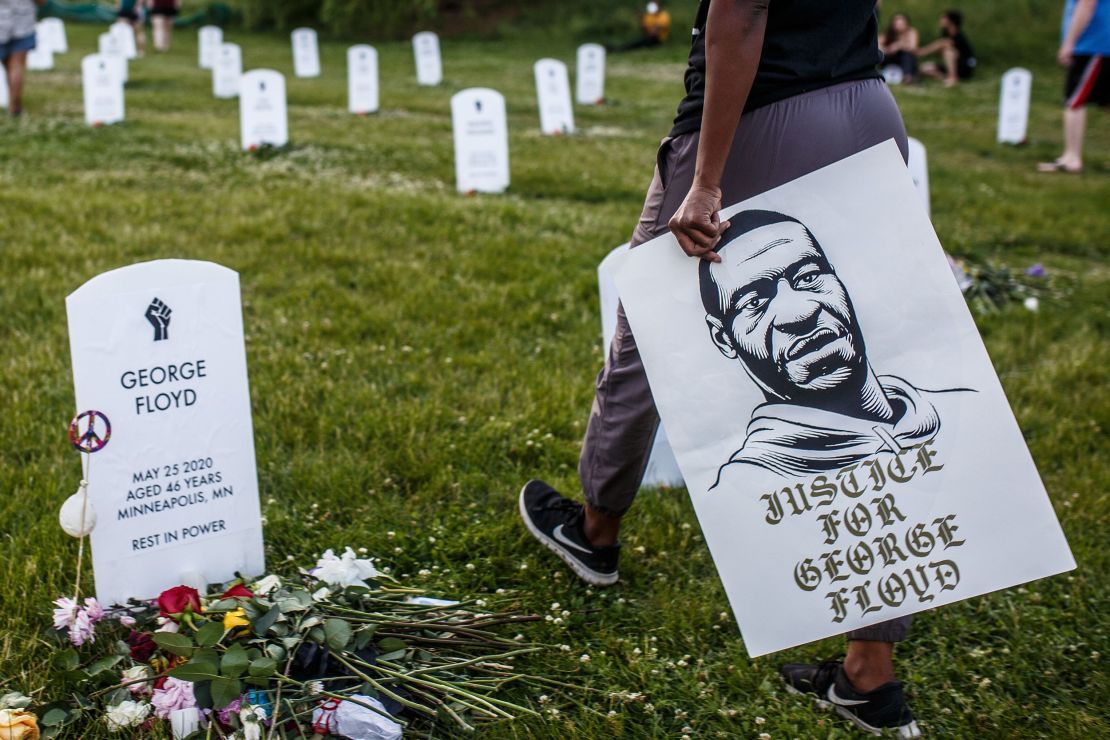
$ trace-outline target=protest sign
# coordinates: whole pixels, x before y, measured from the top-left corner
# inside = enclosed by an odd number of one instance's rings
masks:
[[[598,44],[589,43],[578,47],[576,59],[576,100],[579,104],[588,105],[597,105],[604,102],[604,89],[606,52],[604,47]]]
[[[201,68],[211,69],[215,62],[219,47],[223,42],[223,36],[222,29],[217,26],[208,25],[200,28],[198,32],[198,63]]]
[[[242,61],[241,46],[231,43],[222,43],[219,48],[212,70],[213,78],[213,95],[218,98],[235,98],[238,94],[242,70]]]
[[[372,46],[362,44],[349,47],[347,54],[348,78],[348,105],[350,113],[361,114],[376,112],[379,108],[378,53]]]
[[[1001,83],[997,139],[998,143],[1022,144],[1026,139],[1032,81],[1032,75],[1029,70],[1022,68],[1012,68],[1003,75]]]
[[[288,143],[287,107],[284,76],[274,70],[260,69],[247,72],[240,77],[239,97],[240,101],[241,146],[246,151],[254,150],[264,145],[283,146]]]
[[[693,500],[693,504],[750,654],[756,656],[1069,570],[1076,567],[1041,480],[974,323],[895,144],[891,140],[722,211],[730,226],[719,243],[720,264],[685,257],[671,233],[631,250],[618,270],[617,283],[657,404]]]
[[[457,191],[465,193],[474,192],[501,193],[508,187],[510,179],[506,110],[503,96],[495,90],[484,88],[472,88],[455,93],[451,101]]]
[[[317,35],[316,31],[310,28],[297,28],[291,34],[291,41],[292,45],[295,76],[299,78],[310,78],[317,77],[321,74]]]
[[[122,121],[125,116],[123,83],[119,76],[118,66],[111,59],[101,54],[86,55],[82,60],[82,80],[85,120],[88,125],[93,126],[113,124]]]
[[[425,86],[436,86],[442,81],[442,63],[438,36],[432,32],[419,32],[413,36],[412,40],[418,85]]]
[[[159,260],[125,267],[94,277],[66,299],[77,408],[97,410],[111,424],[111,442],[97,453],[87,472],[89,499],[98,519],[90,537],[97,596],[103,604],[123,603],[130,598],[148,599],[181,582],[203,584],[259,574],[265,569],[238,276],[235,272],[213,263],[184,260]]]
[[[573,109],[570,94],[566,65],[558,60],[547,58],[536,61],[534,65],[534,73],[540,117],[541,132],[548,135],[571,134],[574,130]]]

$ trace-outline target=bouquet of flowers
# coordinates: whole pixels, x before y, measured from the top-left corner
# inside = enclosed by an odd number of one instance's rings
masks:
[[[314,567],[288,579],[272,574],[248,583],[241,579],[204,594],[186,585],[168,589],[155,600],[106,609],[94,600],[57,599],[53,620],[58,635],[72,644],[54,658],[65,674],[64,699],[36,708],[46,738],[65,734],[104,735],[106,731],[132,733],[165,722],[175,738],[301,738],[315,734],[370,740],[394,740],[409,726],[446,725],[470,731],[478,722],[509,719],[535,711],[498,696],[510,683],[551,684],[553,680],[517,673],[512,664],[517,656],[541,649],[497,633],[497,626],[539,620],[533,615],[482,612],[465,603],[430,598],[393,580],[349,548],[339,556],[327,550]],[[34,716],[17,696],[4,711],[34,724]]]

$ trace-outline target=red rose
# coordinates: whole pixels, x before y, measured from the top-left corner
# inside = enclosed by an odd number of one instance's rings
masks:
[[[158,598],[157,602],[161,616],[172,618],[185,612],[196,613],[201,613],[200,597],[197,590],[187,586],[181,585],[164,591]]]
[[[150,634],[132,630],[129,635],[126,641],[130,648],[130,657],[135,660],[141,662],[148,662],[158,647]]]
[[[254,595],[244,584],[236,584],[223,593],[220,598],[222,599],[231,598],[252,598]]]

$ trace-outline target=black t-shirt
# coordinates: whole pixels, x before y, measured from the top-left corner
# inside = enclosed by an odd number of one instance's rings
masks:
[[[882,58],[877,44],[878,24],[874,0],[770,0],[767,25],[760,64],[744,110],[749,111],[792,96],[846,81],[878,77],[877,66]],[[699,0],[688,66],[685,75],[686,96],[679,105],[671,136],[700,129],[704,99],[706,62],[704,33],[710,0]]]
[[[957,31],[951,38],[954,47],[957,52],[957,59],[958,75],[961,77],[970,77],[976,66],[977,62],[973,48],[967,38],[961,31]]]

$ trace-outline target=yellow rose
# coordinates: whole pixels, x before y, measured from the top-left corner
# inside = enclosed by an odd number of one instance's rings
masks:
[[[223,626],[225,631],[232,631],[232,637],[239,637],[249,633],[250,629],[250,622],[242,608],[238,608],[225,614],[223,620]]]
[[[19,710],[4,709],[0,711],[0,737],[4,740],[39,740],[40,734],[36,716],[32,713]]]

